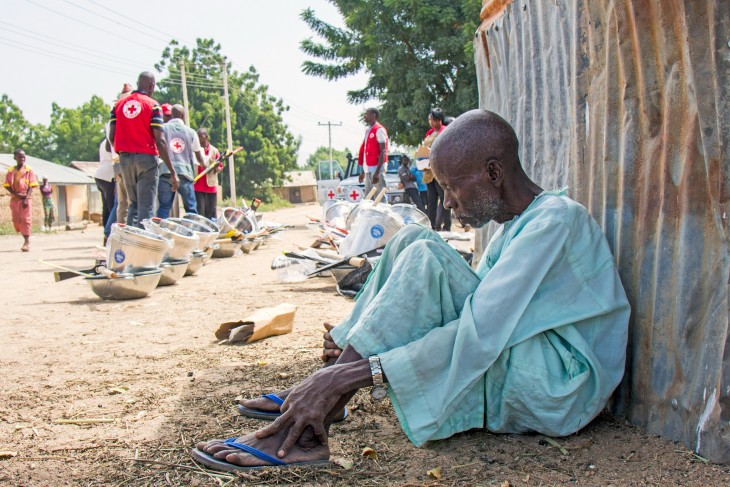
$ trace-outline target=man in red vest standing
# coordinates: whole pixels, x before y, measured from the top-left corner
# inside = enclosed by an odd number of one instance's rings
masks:
[[[369,193],[374,185],[379,192],[386,187],[385,174],[387,167],[382,168],[387,162],[388,140],[387,133],[383,125],[378,122],[379,114],[379,110],[375,108],[368,108],[363,115],[363,120],[367,126],[364,140],[359,150],[358,163],[361,167],[361,171],[359,177],[359,182],[365,182],[365,194]]]
[[[151,72],[144,72],[139,75],[136,91],[116,103],[111,113],[109,138],[113,141],[115,151],[119,154],[122,177],[128,195],[129,203],[127,218],[127,224],[142,227],[141,221],[154,217],[154,207],[157,197],[159,174],[159,155],[169,170],[172,190],[177,191],[179,184],[178,176],[170,160],[163,132],[163,119],[160,106],[151,96],[155,87],[155,78]]]

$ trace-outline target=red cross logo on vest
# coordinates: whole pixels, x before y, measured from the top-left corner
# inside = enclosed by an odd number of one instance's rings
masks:
[[[141,113],[142,109],[141,103],[136,100],[130,100],[123,104],[122,112],[127,119],[132,119],[136,117]]]
[[[177,137],[171,139],[169,146],[172,151],[177,154],[178,154],[182,153],[185,149],[185,142],[181,139]]]

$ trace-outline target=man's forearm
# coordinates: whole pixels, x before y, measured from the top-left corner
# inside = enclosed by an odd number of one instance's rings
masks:
[[[157,141],[157,145],[160,156],[171,174],[176,174],[176,171],[170,159],[167,147],[167,143],[165,139],[161,137],[161,139]]]
[[[372,376],[368,359],[361,359],[356,361],[343,364],[337,364],[322,370],[327,370],[336,375],[336,385],[337,393],[341,395],[366,387],[373,386]]]

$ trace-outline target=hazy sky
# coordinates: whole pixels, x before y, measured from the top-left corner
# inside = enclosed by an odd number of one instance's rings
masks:
[[[311,6],[320,18],[341,25],[343,21],[335,8],[325,0],[230,0],[192,1],[130,0],[115,2],[100,0],[0,0],[0,58],[4,67],[0,79],[0,93],[6,93],[22,110],[27,120],[48,124],[52,101],[69,108],[78,106],[95,94],[111,103],[125,81],[134,84],[138,72],[151,69],[172,36],[191,47],[196,37],[213,38],[221,44],[223,53],[233,62],[234,69],[241,71],[252,65],[259,71],[261,82],[269,86],[271,94],[283,99],[292,108],[284,117],[293,134],[303,137],[299,158],[300,164],[320,145],[327,146],[328,140],[327,127],[317,127],[318,122],[343,122],[343,127],[333,128],[333,147],[357,150],[365,129],[358,118],[364,107],[347,104],[346,91],[364,86],[366,76],[362,75],[333,83],[303,75],[301,66],[306,57],[299,49],[299,42],[313,34],[299,17],[302,10]],[[159,30],[153,31],[141,24],[157,26]]]

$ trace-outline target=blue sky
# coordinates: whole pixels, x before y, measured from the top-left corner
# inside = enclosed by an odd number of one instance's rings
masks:
[[[95,94],[110,103],[126,81],[133,84],[139,71],[151,70],[171,36],[190,46],[196,37],[212,37],[222,44],[222,52],[234,63],[234,69],[243,70],[252,64],[258,70],[262,82],[270,87],[270,93],[283,99],[292,108],[284,117],[293,134],[303,137],[299,157],[300,164],[319,146],[328,144],[327,127],[318,127],[317,122],[343,122],[343,127],[333,127],[333,147],[354,150],[359,146],[364,129],[358,118],[364,106],[347,104],[346,90],[363,87],[367,78],[363,75],[332,83],[303,75],[301,66],[306,57],[299,49],[299,42],[313,34],[299,17],[302,10],[310,6],[324,20],[341,25],[343,21],[335,8],[325,0],[252,0],[195,2],[190,0],[162,1],[157,0],[112,2],[100,0],[3,0],[0,21],[0,56],[4,67],[0,82],[0,93],[6,93],[23,111],[26,118],[35,123],[48,123],[52,101],[68,107],[78,106]],[[143,25],[159,26],[157,31],[152,31]]]

